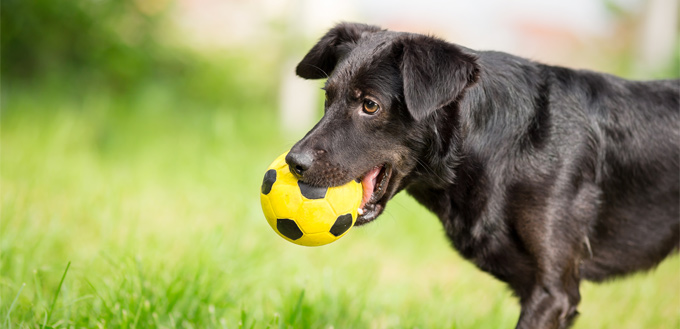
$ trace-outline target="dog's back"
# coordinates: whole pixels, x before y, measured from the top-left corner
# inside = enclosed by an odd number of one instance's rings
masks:
[[[678,247],[680,231],[680,126],[680,80],[666,81],[628,81],[610,76],[588,72],[579,72],[585,93],[582,100],[587,103],[583,108],[587,110],[593,141],[597,148],[596,176],[595,181],[601,191],[597,220],[591,227],[592,258],[586,259],[582,268],[582,277],[593,280],[600,280],[610,276],[653,267]]]
[[[680,80],[650,81],[631,81],[601,73],[544,65],[511,55],[495,52],[475,52],[481,67],[481,82],[469,89],[461,104],[463,124],[468,132],[462,148],[493,170],[504,174],[490,178],[495,185],[505,186],[506,199],[496,204],[491,200],[489,208],[511,208],[517,213],[532,213],[531,217],[544,217],[556,212],[566,214],[565,223],[557,224],[563,233],[582,240],[587,251],[581,267],[582,278],[599,281],[606,278],[653,267],[680,245]],[[555,208],[546,214],[535,213],[539,208]],[[508,218],[522,215],[504,213]]]

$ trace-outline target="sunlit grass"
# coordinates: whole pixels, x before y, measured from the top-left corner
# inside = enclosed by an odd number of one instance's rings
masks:
[[[204,109],[179,106],[161,92],[152,91],[134,102],[121,102],[110,96],[94,94],[79,98],[40,97],[30,92],[17,93],[5,101],[2,118],[0,172],[1,193],[0,238],[0,323],[6,328],[37,328],[45,323],[52,328],[144,328],[148,327],[211,328],[511,328],[520,313],[515,300],[505,286],[457,256],[444,237],[438,220],[404,194],[395,198],[378,222],[354,230],[338,242],[319,248],[300,247],[280,239],[268,226],[260,211],[258,191],[264,169],[272,159],[301,137],[279,133],[270,102],[256,102],[249,108]],[[680,262],[677,255],[652,272],[601,285],[584,284],[577,328],[680,328]]]

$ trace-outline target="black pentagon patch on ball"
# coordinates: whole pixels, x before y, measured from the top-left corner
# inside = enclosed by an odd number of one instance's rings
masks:
[[[341,235],[347,231],[352,225],[352,215],[350,214],[346,214],[338,217],[336,221],[330,230],[330,233],[337,237]]]
[[[276,180],[276,175],[277,177],[276,170],[274,169],[270,169],[265,173],[263,181],[261,188],[261,192],[266,195],[271,191],[273,185]]]
[[[314,187],[305,183],[301,181],[297,181],[301,192],[304,197],[308,199],[321,199],[325,197],[328,188],[324,187]]]
[[[277,230],[282,234],[292,240],[296,240],[302,237],[303,233],[294,221],[289,219],[277,219]]]

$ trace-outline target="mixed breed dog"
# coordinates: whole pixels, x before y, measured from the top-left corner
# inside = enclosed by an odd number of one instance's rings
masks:
[[[680,80],[652,81],[629,81],[607,74],[546,65],[501,52],[472,50],[431,36],[385,30],[371,25],[342,23],[329,30],[297,65],[296,74],[305,79],[325,79],[325,115],[302,140],[296,143],[285,159],[291,169],[303,182],[316,186],[337,186],[352,180],[363,181],[364,195],[357,226],[376,220],[394,195],[403,190],[438,216],[451,243],[460,254],[500,280],[506,282],[519,299],[521,307],[517,328],[568,328],[574,321],[580,299],[579,284],[582,279],[600,281],[653,267],[680,247]]]

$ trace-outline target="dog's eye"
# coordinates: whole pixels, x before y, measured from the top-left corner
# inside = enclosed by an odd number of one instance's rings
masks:
[[[376,103],[368,99],[365,99],[363,103],[363,110],[365,113],[372,114],[378,111],[379,109],[379,105]]]

